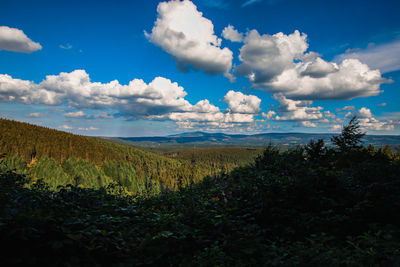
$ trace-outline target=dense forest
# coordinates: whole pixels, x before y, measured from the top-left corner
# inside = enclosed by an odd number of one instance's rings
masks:
[[[198,183],[179,186],[177,190],[162,190],[156,195],[136,197],[126,194],[121,186],[114,184],[94,189],[71,185],[52,190],[42,181],[27,187],[33,178],[11,171],[0,173],[0,240],[4,256],[1,260],[3,265],[18,264],[63,265],[68,266],[89,265],[180,266],[400,266],[400,155],[387,148],[376,149],[372,146],[361,145],[360,139],[363,135],[355,118],[343,130],[341,135],[331,138],[336,147],[326,147],[323,140],[313,140],[297,149],[282,151],[270,144],[251,165],[238,168],[231,172],[207,177]]]
[[[169,157],[144,151],[129,145],[120,144],[102,139],[77,135],[29,124],[4,119],[0,119],[0,156],[0,170],[16,170],[22,174],[29,174],[33,178],[33,183],[37,180],[41,179],[49,185],[52,190],[61,185],[71,184],[82,187],[97,188],[113,183],[121,184],[127,192],[135,194],[152,191],[158,194],[163,188],[176,189],[179,184],[185,185],[198,182],[205,176],[217,174],[221,172],[228,172],[241,165],[251,162],[262,151],[243,148],[236,148],[181,151],[177,152],[178,157]]]

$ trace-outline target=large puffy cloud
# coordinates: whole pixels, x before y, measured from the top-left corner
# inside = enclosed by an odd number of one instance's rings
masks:
[[[240,50],[239,59],[243,62],[235,70],[236,74],[241,75],[249,76],[251,82],[255,84],[262,84],[270,81],[285,70],[292,67],[294,65],[293,61],[301,57],[308,47],[306,40],[307,36],[296,31],[292,34],[286,35],[282,33],[278,33],[274,35],[260,35],[257,30],[253,30],[248,32],[244,40],[244,44]]]
[[[281,93],[290,99],[308,100],[351,99],[359,97],[375,96],[381,92],[380,88],[381,84],[392,81],[382,78],[380,70],[371,70],[369,66],[353,58],[344,59],[339,65],[333,62],[328,62],[322,59],[317,53],[313,52],[306,53],[308,47],[307,36],[296,31],[292,34],[286,35],[282,33],[278,33],[274,35],[260,35],[256,30],[252,30],[247,34],[240,52],[239,59],[243,62],[235,70],[235,74],[247,76],[254,87],[259,88],[271,93]]]
[[[0,26],[0,50],[5,50],[12,51],[16,52],[29,53],[42,49],[42,46],[38,43],[34,42],[29,38],[25,34],[23,31],[16,28],[12,28],[5,26]]]
[[[286,70],[272,81],[266,84],[270,89],[265,90],[272,92],[280,92],[293,99],[327,100],[332,99],[340,100],[345,99],[351,99],[359,97],[375,96],[381,93],[380,84],[387,82],[381,75],[380,70],[370,70],[368,66],[355,59],[346,59],[338,66],[338,70],[330,73],[323,77],[317,78],[302,74],[307,67],[307,65],[299,62],[294,68]]]
[[[190,105],[188,101],[184,99],[187,93],[176,83],[172,82],[168,79],[161,77],[156,77],[151,83],[147,84],[142,79],[134,79],[127,85],[122,85],[116,80],[106,83],[92,82],[88,74],[83,70],[76,70],[69,73],[61,73],[58,75],[50,75],[38,85],[30,81],[15,79],[8,75],[0,75],[0,101],[5,102],[19,102],[27,104],[36,104],[59,105],[64,102],[71,107],[80,108],[115,108],[130,114],[137,116],[143,116],[174,111],[186,110]]]
[[[0,102],[18,102],[28,104],[45,104],[50,105],[61,104],[60,98],[56,92],[46,90],[40,87],[36,84],[30,81],[12,78],[10,75],[4,74],[0,74]]]
[[[189,65],[197,70],[201,70],[209,74],[217,74],[224,73],[228,75],[232,65],[232,51],[227,48],[221,48],[221,39],[214,34],[214,27],[211,21],[206,18],[198,11],[196,6],[189,0],[179,1],[181,0],[174,0],[167,2],[161,2],[157,8],[158,16],[151,33],[144,33],[150,41],[160,47],[172,56],[176,60],[179,70],[183,71],[187,71]]]
[[[204,125],[225,128],[248,124],[254,122],[254,116],[260,112],[261,101],[257,96],[243,94],[239,92],[230,91],[225,95],[224,102],[229,106],[223,113],[218,107],[210,103],[207,99],[199,101],[194,105],[190,104],[185,98],[187,94],[184,89],[176,83],[162,77],[157,77],[151,82],[147,84],[142,79],[134,79],[127,85],[122,85],[116,80],[106,83],[92,82],[85,70],[76,70],[69,73],[63,72],[57,75],[48,75],[42,82],[38,83],[13,78],[8,75],[0,75],[0,102],[18,102],[28,104],[35,104],[58,105],[65,104],[72,109],[84,109],[113,110],[119,112],[119,116],[123,116],[129,119],[138,119],[171,120],[177,122],[179,126],[198,125]],[[83,110],[72,112],[66,112],[63,116],[73,118],[111,118],[112,116],[104,112],[94,115],[88,115]]]

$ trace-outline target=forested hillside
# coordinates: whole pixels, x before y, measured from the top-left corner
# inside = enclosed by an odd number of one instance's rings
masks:
[[[248,164],[253,162],[256,157],[262,154],[263,148],[255,148],[233,147],[227,147],[223,148],[197,148],[175,149],[170,149],[169,151],[161,154],[170,158],[184,160],[188,160],[192,163],[199,163],[203,164],[208,167],[210,172],[214,172],[213,174],[218,174],[214,171],[222,170],[224,172],[230,172],[235,168],[239,166],[244,166]]]
[[[244,155],[247,159],[243,160],[243,155],[236,157],[241,157],[241,161],[224,157],[211,163],[204,160],[193,161],[184,157],[170,158],[141,150],[128,145],[119,144],[102,139],[77,135],[24,123],[4,119],[0,119],[0,149],[1,159],[0,168],[4,170],[16,169],[18,172],[32,176],[35,180],[42,179],[54,190],[60,185],[70,184],[93,188],[97,188],[112,183],[121,183],[126,190],[132,193],[151,192],[158,193],[163,188],[176,189],[179,184],[184,185],[199,182],[204,176],[218,173],[222,171],[230,171],[239,164],[250,161],[255,157],[254,153]],[[234,153],[240,153],[243,151],[230,151]]]
[[[179,188],[175,191],[163,190],[157,196],[136,198],[125,194],[118,186],[89,189],[72,186],[64,187],[57,191],[48,190],[45,184],[38,183],[28,189],[25,185],[31,178],[11,172],[0,173],[0,244],[5,255],[1,263],[5,265],[56,265],[77,266],[81,265],[160,266],[384,266],[400,266],[400,155],[387,149],[376,149],[372,146],[361,146],[360,139],[363,135],[357,128],[357,123],[353,122],[340,135],[332,138],[335,148],[326,147],[322,140],[311,141],[308,145],[292,150],[282,151],[270,145],[252,164],[221,175],[206,178],[199,183]]]

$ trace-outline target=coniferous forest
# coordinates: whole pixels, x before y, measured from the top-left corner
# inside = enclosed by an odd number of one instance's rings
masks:
[[[216,160],[223,152],[203,150],[199,152],[188,151],[164,156],[142,151],[136,148],[94,138],[79,136],[13,121],[1,120],[0,233],[3,265],[31,264],[77,266],[86,265],[171,266],[400,266],[400,155],[391,151],[389,147],[377,149],[361,142],[364,133],[360,129],[357,119],[353,118],[339,136],[332,137],[333,147],[325,145],[324,140],[311,140],[307,145],[283,151],[271,144],[258,156],[246,162],[233,156],[231,160]],[[207,153],[215,155],[214,159],[207,161]]]

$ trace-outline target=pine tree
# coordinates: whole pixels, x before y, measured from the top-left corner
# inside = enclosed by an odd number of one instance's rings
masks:
[[[357,150],[361,148],[362,141],[361,139],[365,136],[365,132],[362,132],[360,128],[359,122],[356,116],[353,116],[351,120],[349,121],[348,125],[343,126],[342,132],[339,136],[335,136],[331,138],[331,141],[338,147],[341,152],[347,152]]]

